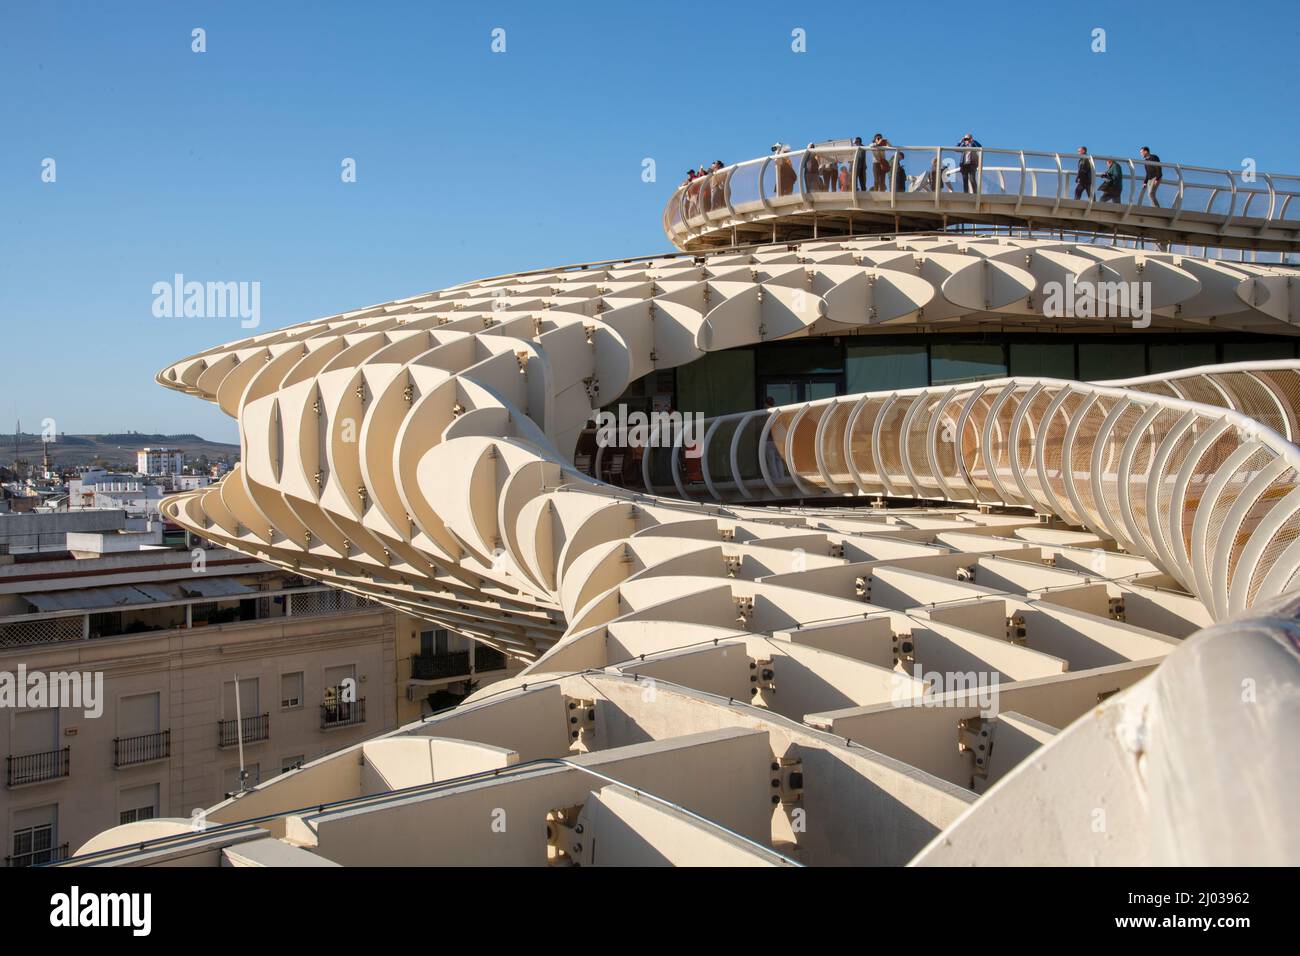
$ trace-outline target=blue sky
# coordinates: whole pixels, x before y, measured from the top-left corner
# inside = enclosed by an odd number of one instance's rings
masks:
[[[188,280],[261,282],[261,331],[486,275],[665,250],[661,206],[687,166],[757,157],[776,139],[791,143],[884,131],[895,143],[953,142],[969,129],[987,146],[1127,153],[1148,142],[1165,160],[1238,168],[1246,156],[1268,171],[1299,172],[1293,111],[1300,11],[1293,1],[1252,3],[1248,17],[1218,3],[995,3],[942,5],[872,4],[552,2],[416,3],[87,3],[2,1],[0,18],[0,433],[53,417],[64,432],[193,431],[216,440],[237,440],[234,424],[214,408],[155,386],[152,375],[171,360],[248,334],[235,319],[154,318],[152,285],[182,272]],[[207,53],[191,52],[191,30],[206,29]],[[358,164],[355,184],[339,178],[345,156]],[[505,29],[506,53],[491,52],[491,30]],[[656,159],[658,182],[641,181],[645,157]],[[1106,53],[1090,51],[1095,27],[1106,29]],[[791,51],[793,29],[806,30],[807,53]],[[56,160],[57,181],[40,181],[45,158]]]

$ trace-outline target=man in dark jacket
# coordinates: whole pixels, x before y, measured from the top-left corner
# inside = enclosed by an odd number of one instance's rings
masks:
[[[1093,171],[1091,159],[1088,155],[1086,146],[1080,146],[1077,151],[1079,156],[1076,176],[1075,199],[1080,200],[1083,196],[1092,197],[1092,181]]]
[[[1100,182],[1101,202],[1120,203],[1123,185],[1123,171],[1117,162],[1113,158],[1107,160],[1108,164]]]
[[[855,176],[856,191],[867,191],[867,172],[868,156],[861,137],[854,137],[853,144],[855,148],[853,161],[856,169]]]
[[[1162,180],[1162,167],[1160,163],[1160,157],[1150,151],[1149,147],[1144,146],[1139,150],[1145,162],[1144,191],[1148,193],[1154,206],[1160,207],[1156,192]]]
[[[979,153],[976,151],[981,148],[981,144],[975,140],[971,133],[967,133],[958,143],[958,147],[964,149],[959,166],[965,192],[975,192],[978,186]]]

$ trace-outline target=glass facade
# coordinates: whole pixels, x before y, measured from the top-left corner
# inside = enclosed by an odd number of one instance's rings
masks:
[[[931,385],[952,384],[1007,376],[1006,352],[1003,345],[986,343],[970,344],[943,344],[930,345],[930,365]]]
[[[1216,364],[1216,351],[1214,343],[1153,343],[1148,348],[1149,373],[1153,374],[1206,365]]]
[[[1075,362],[1075,346],[1073,342],[1053,342],[1051,343],[1011,343],[1009,347],[1009,375],[1022,376],[1073,379],[1076,375]]]
[[[762,407],[805,402],[838,395],[958,383],[1014,375],[1099,381],[1162,373],[1209,364],[1297,357],[1297,340],[1273,336],[1243,341],[1243,336],[1206,333],[1107,335],[1018,334],[967,336],[954,335],[928,336],[914,335],[832,336],[776,342],[713,353],[679,369],[653,372],[632,383],[608,408],[625,403],[630,410],[674,409],[713,417]]]
[[[680,411],[690,413],[701,411],[710,416],[750,410],[754,408],[755,384],[755,352],[750,348],[709,353],[697,361],[677,369],[676,394],[675,406]]]
[[[1087,342],[1078,345],[1078,381],[1102,381],[1146,375],[1146,346],[1140,343],[1098,342]]]
[[[846,394],[894,389],[905,389],[928,385],[929,360],[928,351],[924,344],[908,345],[853,345],[847,345],[845,362],[846,382]]]
[[[1283,341],[1243,342],[1227,342],[1222,345],[1222,362],[1256,361],[1296,357],[1296,343],[1292,341]]]

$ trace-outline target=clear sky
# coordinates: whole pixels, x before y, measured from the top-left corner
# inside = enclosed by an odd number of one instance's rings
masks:
[[[0,433],[53,418],[62,432],[195,432],[216,440],[236,441],[235,425],[215,408],[156,386],[154,372],[173,359],[249,334],[234,318],[157,318],[152,285],[181,272],[189,280],[261,283],[261,331],[493,274],[667,250],[660,222],[663,203],[688,166],[758,157],[777,139],[794,144],[882,131],[896,143],[947,143],[972,130],[983,145],[1134,154],[1147,143],[1165,160],[1237,168],[1249,156],[1262,171],[1299,172],[1295,112],[1300,6],[1291,0],[1234,5],[1206,2],[743,3],[711,2],[180,2],[81,3],[0,0]],[[192,52],[194,28],[206,30],[206,53]],[[646,157],[656,160],[657,183],[641,180]],[[340,179],[345,157],[356,162],[356,183]],[[493,29],[505,29],[505,53],[491,51]],[[1093,29],[1105,29],[1106,52],[1093,53]],[[792,51],[794,29],[806,31],[806,53]],[[55,182],[42,182],[44,160],[54,159]]]

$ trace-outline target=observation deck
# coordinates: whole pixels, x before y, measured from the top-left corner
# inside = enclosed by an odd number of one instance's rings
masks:
[[[1300,176],[1203,167],[1161,160],[1162,182],[1153,201],[1143,183],[1147,159],[1090,154],[1091,186],[1076,196],[1079,155],[983,147],[971,150],[977,163],[969,192],[960,167],[966,147],[922,146],[856,147],[846,140],[805,149],[784,151],[723,168],[677,187],[662,215],[666,235],[679,249],[694,251],[753,243],[934,230],[965,224],[1019,227],[1031,232],[1081,232],[1186,246],[1300,252]],[[1123,172],[1122,189],[1111,202],[1103,198],[1100,182],[1111,158]],[[888,170],[874,168],[880,159]]]

